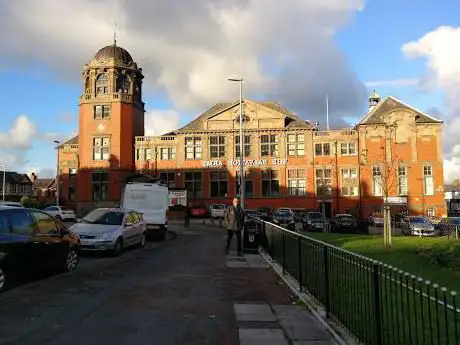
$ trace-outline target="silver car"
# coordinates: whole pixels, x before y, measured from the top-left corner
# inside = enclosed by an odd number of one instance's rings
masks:
[[[426,217],[420,216],[411,216],[404,219],[403,224],[403,234],[407,235],[422,236],[436,236],[435,227]]]
[[[144,248],[146,241],[146,225],[143,219],[142,214],[136,211],[117,208],[101,208],[93,210],[69,229],[75,233],[80,237],[82,250],[109,250],[118,255],[127,247],[137,245]]]

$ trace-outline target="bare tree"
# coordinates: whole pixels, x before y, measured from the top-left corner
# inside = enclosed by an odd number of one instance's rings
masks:
[[[392,242],[391,215],[389,197],[395,194],[399,195],[399,189],[401,188],[400,179],[400,173],[401,161],[395,153],[394,146],[395,142],[394,137],[397,127],[397,122],[383,124],[385,132],[384,142],[379,153],[374,153],[369,157],[366,151],[362,164],[364,168],[371,169],[371,173],[372,177],[374,194],[376,196],[382,197],[383,201],[384,236],[384,246],[391,249]]]

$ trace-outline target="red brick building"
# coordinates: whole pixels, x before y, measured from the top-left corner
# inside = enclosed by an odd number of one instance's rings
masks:
[[[375,93],[369,99],[369,111],[356,127],[328,131],[320,130],[275,102],[244,101],[244,151],[246,183],[246,207],[294,207],[314,209],[323,204],[329,214],[348,212],[367,216],[381,208],[384,197],[396,208],[419,214],[444,215],[446,211],[443,189],[443,163],[441,137],[441,121],[412,107],[393,97],[382,99]],[[101,49],[82,71],[84,89],[79,101],[79,135],[60,146],[59,153],[62,198],[82,211],[101,205],[116,204],[119,200],[125,180],[136,171],[160,177],[172,187],[188,189],[188,198],[196,204],[225,203],[238,194],[239,153],[239,103],[218,103],[184,127],[158,137],[144,137],[144,104],[142,100],[142,72],[127,51],[115,44]]]

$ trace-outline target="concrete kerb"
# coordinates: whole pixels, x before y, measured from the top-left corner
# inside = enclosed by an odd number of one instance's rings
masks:
[[[266,253],[261,248],[259,251],[260,255],[264,258],[267,263],[277,274],[297,297],[297,298],[303,302],[315,318],[331,335],[334,341],[339,345],[357,345],[359,344],[351,334],[337,323],[332,320],[326,320],[324,308],[318,304],[308,292],[301,291],[298,283],[292,276],[287,273],[283,273],[282,267],[277,263]]]

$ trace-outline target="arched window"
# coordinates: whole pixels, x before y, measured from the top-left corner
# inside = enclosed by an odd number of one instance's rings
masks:
[[[104,94],[108,93],[108,77],[106,73],[102,73],[104,74],[99,75],[96,82],[96,94]]]
[[[116,89],[117,92],[124,93],[130,93],[130,88],[131,84],[129,76],[123,75],[124,74],[119,74],[117,78]]]

